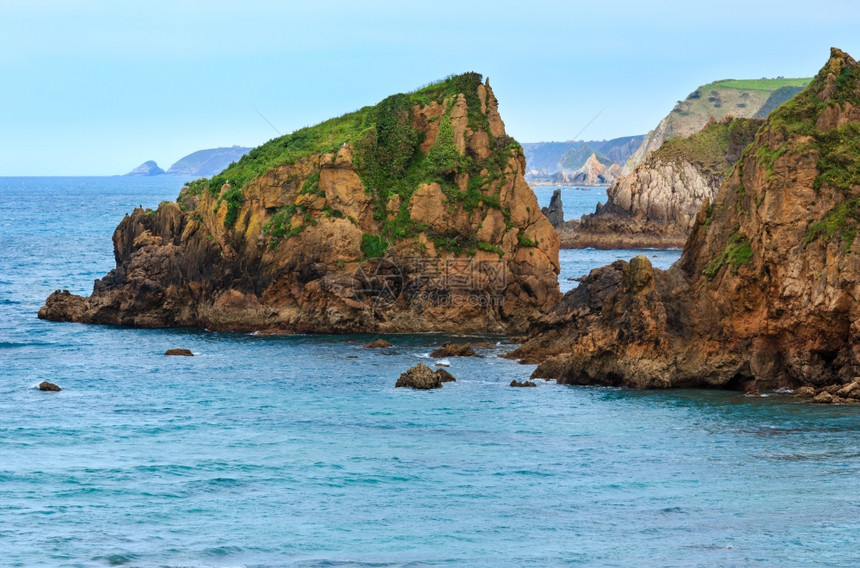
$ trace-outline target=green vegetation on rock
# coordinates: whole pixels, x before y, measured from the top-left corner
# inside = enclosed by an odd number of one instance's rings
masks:
[[[837,234],[844,243],[846,252],[851,251],[851,245],[855,240],[860,222],[860,197],[855,197],[836,206],[819,221],[814,223],[809,227],[808,232],[803,242],[804,246],[818,239],[829,241]]]
[[[337,152],[344,144],[352,145],[354,167],[373,202],[373,218],[383,226],[378,241],[363,241],[362,250],[375,253],[402,239],[413,238],[423,230],[440,246],[449,250],[475,251],[475,235],[435,234],[433,230],[410,220],[408,205],[413,194],[422,184],[438,182],[450,205],[471,212],[480,207],[500,209],[499,191],[502,185],[493,183],[504,178],[509,158],[521,154],[522,149],[516,141],[506,135],[494,139],[478,93],[483,78],[475,72],[453,76],[410,93],[390,96],[379,103],[273,140],[253,150],[219,174],[209,179],[196,180],[187,184],[186,194],[199,195],[207,191],[220,202],[227,201],[226,227],[234,226],[244,199],[244,192],[250,183],[275,167],[294,164],[301,159]],[[480,160],[469,154],[461,154],[456,145],[452,113],[461,96],[466,102],[468,127],[474,132],[487,132],[490,156]],[[273,246],[295,234],[299,228],[290,228],[290,219],[296,212],[281,209],[266,222],[263,231]],[[426,133],[415,125],[416,111],[434,104],[439,105],[438,130],[435,140],[426,153],[420,149]],[[299,193],[320,195],[318,170],[304,181]],[[387,208],[393,196],[399,196],[400,208],[392,214]],[[469,176],[468,188],[461,190],[456,180],[461,173]],[[339,216],[329,206],[328,216]]]
[[[719,255],[710,261],[703,271],[703,275],[709,280],[712,280],[727,263],[734,273],[743,265],[751,261],[753,254],[749,240],[746,236],[740,233],[734,233],[729,239],[727,245]]]
[[[711,121],[699,132],[689,137],[676,137],[668,140],[654,153],[654,157],[667,161],[687,161],[698,166],[702,171],[712,174],[727,175],[731,170],[739,155],[739,152],[754,140],[756,132],[763,121],[752,119],[733,119],[735,120]],[[730,147],[735,150],[730,152]]]
[[[270,241],[270,249],[275,249],[282,240],[286,240],[300,233],[304,227],[300,225],[292,229],[291,221],[296,212],[297,207],[294,203],[280,208],[272,215],[263,227],[263,234],[269,237]]]
[[[840,126],[835,123],[826,127],[820,123],[826,113],[836,115],[849,106],[860,107],[860,74],[856,66],[846,65],[833,70],[828,64],[815,78],[810,87],[779,108],[771,115],[770,128],[783,142],[778,148],[761,148],[755,156],[770,174],[774,160],[785,152],[812,153],[818,156],[818,173],[812,186],[818,191],[828,187],[844,196],[844,201],[839,202],[819,220],[811,224],[804,245],[819,239],[829,240],[837,235],[850,246],[856,235],[858,225],[860,196],[860,123],[850,121]],[[829,96],[823,101],[819,94],[826,91]]]
[[[362,235],[361,245],[361,250],[365,258],[370,259],[383,257],[389,246],[388,241],[383,237],[379,235],[374,235],[366,233]]]
[[[810,82],[810,78],[780,78],[770,79],[767,78],[743,80],[729,79],[717,81],[708,85],[716,90],[722,88],[729,89],[744,90],[773,91],[785,87],[804,87]]]

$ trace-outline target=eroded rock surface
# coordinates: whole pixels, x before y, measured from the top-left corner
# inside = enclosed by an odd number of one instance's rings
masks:
[[[422,363],[418,363],[400,376],[396,382],[395,388],[412,388],[418,390],[430,390],[442,387],[442,377],[439,373],[445,370],[440,370],[435,372]]]
[[[513,354],[539,365],[533,376],[558,379],[560,383],[622,385],[643,388],[693,386],[735,388],[750,391],[781,387],[850,385],[860,373],[860,241],[860,123],[851,114],[860,102],[860,69],[852,58],[834,47],[829,61],[806,90],[771,114],[719,192],[712,206],[701,208],[680,261],[667,271],[654,270],[645,256],[595,270],[553,310],[534,325],[529,340]]]
[[[643,248],[680,248],[685,243],[697,215],[703,204],[711,201],[743,150],[752,140],[762,121],[750,119],[729,119],[720,122],[710,121],[702,131],[689,138],[674,138],[636,167],[632,174],[616,181],[607,191],[608,203],[598,206],[595,213],[584,216],[580,222],[566,223],[559,231],[562,248],[596,248],[600,249]]]
[[[506,135],[492,88],[476,74],[466,74],[406,95],[395,95],[376,105],[266,143],[214,178],[195,181],[182,190],[176,203],[164,202],[156,211],[137,209],[121,221],[113,236],[116,268],[95,283],[92,295],[86,298],[57,290],[38,313],[42,319],[152,327],[196,326],[210,329],[280,333],[307,332],[512,332],[526,329],[529,322],[558,302],[558,237],[522,176],[525,166],[520,146]]]

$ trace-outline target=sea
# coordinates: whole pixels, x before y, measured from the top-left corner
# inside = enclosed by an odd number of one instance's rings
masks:
[[[813,567],[860,566],[860,407],[801,404],[785,391],[754,398],[719,390],[640,391],[537,382],[537,388],[509,388],[511,380],[527,380],[534,367],[499,357],[513,347],[497,336],[390,335],[391,349],[362,349],[374,336],[305,335],[270,337],[192,329],[149,330],[39,321],[35,314],[55,288],[88,295],[94,281],[114,266],[111,235],[123,215],[177,196],[181,179],[96,177],[92,178],[0,178],[0,566],[7,567],[488,567]],[[451,340],[491,342],[481,358],[449,358],[448,369],[458,380],[426,393],[393,387],[399,375],[417,362],[436,365],[429,351]],[[560,285],[567,290],[592,268],[645,253],[656,266],[669,267],[680,251],[562,251]],[[566,218],[577,218],[605,199],[605,188],[562,188]],[[189,348],[195,357],[164,357],[168,348]],[[37,390],[45,379],[63,387],[57,394]],[[553,188],[537,188],[540,204],[547,205]]]

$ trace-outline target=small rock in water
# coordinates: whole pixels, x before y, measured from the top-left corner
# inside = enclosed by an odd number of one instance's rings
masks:
[[[368,344],[362,346],[368,348],[389,348],[394,346],[391,343],[385,340],[380,338],[375,340]]]
[[[438,374],[422,363],[419,363],[400,375],[394,387],[405,387],[422,390],[436,389],[442,387],[442,382]]]
[[[163,354],[166,356],[193,356],[193,353],[187,349],[176,348],[174,349],[169,349]]]
[[[355,355],[349,355],[345,358],[350,359],[358,359],[359,357]]]
[[[463,344],[457,344],[449,342],[438,348],[430,353],[431,357],[436,358],[456,356],[457,357],[482,357],[475,352],[469,343]]]
[[[455,382],[456,380],[454,376],[444,369],[439,369],[435,371],[436,375],[442,383],[449,382]]]
[[[532,381],[525,381],[521,382],[514,380],[512,380],[510,384],[511,387],[536,387],[536,383]]]
[[[58,385],[45,381],[44,381],[39,384],[39,390],[42,391],[58,392],[62,390]]]

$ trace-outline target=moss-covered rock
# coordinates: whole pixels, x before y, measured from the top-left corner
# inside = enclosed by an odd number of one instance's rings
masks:
[[[570,383],[593,383],[641,387],[706,386],[748,390],[807,385],[834,395],[860,375],[860,259],[856,231],[860,198],[860,152],[856,148],[856,130],[860,115],[860,67],[848,54],[833,48],[829,61],[805,90],[771,114],[720,189],[712,205],[702,207],[680,260],[668,271],[653,270],[644,258],[597,269],[532,329],[532,337],[514,354],[539,364],[536,375]],[[640,287],[632,274],[648,274],[653,285]]]
[[[558,300],[558,238],[523,178],[524,161],[520,145],[506,134],[492,89],[477,73],[465,73],[409,93],[393,95],[379,103],[276,139],[256,148],[216,176],[191,182],[180,192],[177,202],[150,212],[138,210],[122,221],[114,236],[118,267],[98,283],[89,299],[54,294],[40,315],[49,319],[151,326],[200,326],[215,329],[262,329],[287,332],[517,331]]]

